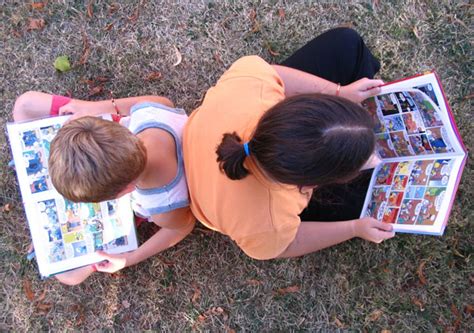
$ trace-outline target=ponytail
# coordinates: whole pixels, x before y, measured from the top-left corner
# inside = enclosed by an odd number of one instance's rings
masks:
[[[233,180],[237,180],[245,178],[250,172],[243,166],[244,162],[247,155],[242,142],[242,139],[238,136],[236,132],[231,133],[225,133],[221,142],[217,148],[216,152],[218,156],[216,161],[219,162],[219,166],[220,170],[224,172],[227,176],[229,178]],[[251,148],[247,146],[249,150]]]

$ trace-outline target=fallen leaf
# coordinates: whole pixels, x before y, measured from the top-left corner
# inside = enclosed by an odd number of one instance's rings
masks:
[[[160,79],[162,76],[161,72],[155,71],[154,71],[150,73],[145,77],[146,82],[147,81],[152,81]]]
[[[87,61],[88,58],[90,54],[90,44],[87,36],[86,33],[84,33],[82,34],[83,38],[83,51],[78,63],[80,65],[84,65]]]
[[[192,296],[191,300],[193,304],[196,304],[199,299],[201,296],[201,292],[196,283],[193,283],[192,286],[194,290],[193,296]]]
[[[45,3],[41,2],[34,2],[31,4],[32,8],[32,9],[39,10],[43,9],[45,7]]]
[[[88,4],[87,5],[87,16],[90,18],[94,17],[93,16],[93,8],[94,2],[93,0],[89,0]]]
[[[228,319],[228,315],[222,307],[212,307],[207,310],[199,315],[198,314],[197,321],[196,325],[197,324],[203,323],[205,321],[209,318],[213,316],[218,316],[222,315],[224,321],[226,321]]]
[[[34,300],[37,302],[41,302],[45,299],[46,293],[46,289],[43,289],[42,293]]]
[[[110,13],[108,14],[113,14],[115,12],[119,9],[119,4],[115,3],[112,3],[109,7],[108,12]]]
[[[4,205],[2,209],[3,212],[10,212],[12,208],[12,205],[9,203],[8,203]]]
[[[284,8],[279,8],[278,13],[278,15],[281,21],[285,20],[286,13],[285,12]]]
[[[427,283],[426,277],[425,276],[423,272],[424,266],[426,265],[426,261],[422,261],[418,267],[417,270],[417,274],[421,284],[424,285]]]
[[[236,333],[236,331],[228,326],[226,325],[224,325],[225,331],[227,333]]]
[[[412,30],[414,35],[415,35],[415,37],[419,40],[421,39],[417,28],[415,25]]]
[[[276,294],[280,295],[284,295],[288,293],[292,293],[297,292],[300,290],[300,286],[296,285],[295,285],[284,288],[281,288],[276,291]]]
[[[41,30],[44,28],[45,24],[45,20],[43,19],[41,19],[29,18],[28,21],[27,31],[37,30]]]
[[[281,54],[273,50],[270,44],[268,43],[266,43],[266,47],[268,51],[270,54],[270,55],[274,56],[278,56]]]
[[[462,99],[466,100],[474,98],[474,94],[470,94],[468,95],[467,95]]]
[[[106,31],[110,31],[112,28],[114,24],[113,22],[109,24],[104,27],[105,32]]]
[[[425,310],[423,302],[417,298],[413,297],[415,298],[412,298],[412,303],[417,306],[418,306],[418,307],[420,311],[424,311]]]
[[[92,87],[89,90],[89,94],[88,92],[89,97],[101,95],[104,93],[104,87],[100,85]],[[115,273],[111,275],[113,276],[111,277],[115,278],[119,278],[123,277],[119,274]]]
[[[41,303],[37,305],[37,309],[38,309],[43,312],[47,312],[52,308],[52,304],[50,303]]]
[[[380,331],[382,332],[380,333],[391,333],[391,330],[386,329],[384,329]]]
[[[256,19],[257,13],[256,15],[256,11],[252,8],[248,16],[252,24],[253,23],[254,23]]]
[[[123,299],[122,304],[123,308],[127,309],[129,308],[131,304],[128,302],[130,301],[124,300]]]
[[[472,317],[474,314],[474,306],[470,304],[468,304],[464,307],[464,311],[466,314],[470,314]]]
[[[68,310],[69,313],[76,313],[76,317],[73,325],[76,327],[81,326],[85,321],[85,314],[84,307],[80,304],[74,304],[70,306]]]
[[[461,323],[462,316],[461,314],[454,303],[452,303],[451,306],[451,311],[455,317],[455,319],[453,323],[455,333],[457,331]]]
[[[135,23],[137,20],[139,16],[140,3],[136,8],[134,12],[131,16],[127,17],[128,21],[132,23]]]
[[[220,53],[218,51],[214,51],[213,56],[215,61],[221,64],[223,64],[223,63]]]
[[[334,324],[339,328],[345,328],[345,324],[342,322],[336,317],[334,317]]]
[[[377,309],[378,310],[374,310],[368,317],[368,320],[372,322],[377,321],[383,314],[383,312],[382,311]]]
[[[174,62],[173,67],[175,67],[179,65],[182,61],[182,56],[180,52],[176,46],[174,45],[173,45],[175,52],[176,57],[177,59],[175,63]]]
[[[62,72],[66,72],[70,70],[71,68],[71,67],[68,56],[64,56],[66,55],[62,56],[59,56],[55,59],[54,64],[54,68],[59,71]]]
[[[255,286],[261,285],[262,283],[261,281],[254,279],[248,279],[247,282],[248,285]]]
[[[35,297],[35,295],[32,289],[31,285],[31,281],[25,279],[24,281],[23,279],[23,287],[25,295],[29,301],[33,301]]]
[[[109,82],[110,80],[110,78],[109,77],[101,76],[96,76],[94,80],[98,82],[105,83],[105,82]]]
[[[256,20],[257,14],[255,10],[253,9],[252,8],[249,14],[249,18],[252,25],[252,27],[251,32],[255,33],[259,31],[260,31],[260,23]]]

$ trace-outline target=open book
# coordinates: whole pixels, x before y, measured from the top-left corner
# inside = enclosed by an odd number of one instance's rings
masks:
[[[393,223],[394,231],[438,235],[443,234],[467,157],[467,153],[455,124],[452,113],[449,107],[440,83],[435,73],[430,73],[383,85],[381,94],[366,101],[365,106],[374,117],[376,124],[376,151],[382,161],[374,170],[361,215],[373,217],[384,222]]]
[[[69,116],[47,118],[28,122],[7,124],[9,138],[17,173],[21,193],[37,259],[40,274],[45,277],[100,261],[95,251],[102,250],[111,253],[121,253],[137,249],[137,242],[131,205],[129,197],[125,196],[117,200],[98,203],[74,203],[62,197],[54,188],[51,183],[47,165],[51,141]]]

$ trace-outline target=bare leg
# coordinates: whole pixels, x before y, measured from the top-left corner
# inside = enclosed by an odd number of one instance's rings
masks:
[[[87,266],[81,267],[76,269],[59,274],[55,275],[55,278],[61,282],[62,283],[68,285],[77,285],[81,283],[86,279],[95,271],[90,264]]]

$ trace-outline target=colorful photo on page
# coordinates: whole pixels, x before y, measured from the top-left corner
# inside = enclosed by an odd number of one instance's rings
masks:
[[[409,177],[410,176],[402,175],[395,175],[393,179],[392,188],[393,191],[404,191],[408,183]]]
[[[388,197],[388,193],[390,192],[390,187],[388,186],[382,186],[380,187],[374,187],[372,191],[371,197],[371,201],[378,202],[383,202],[387,201]]]
[[[383,202],[377,201],[371,201],[368,206],[366,212],[367,215],[380,221],[382,220],[383,216],[387,204],[384,200]]]
[[[422,204],[422,200],[418,200],[408,199],[407,200],[403,200],[403,201],[397,221],[398,224],[415,224],[417,220]]]
[[[388,200],[388,206],[392,206],[399,207],[401,204],[403,198],[404,192],[391,191]]]
[[[52,242],[48,244],[48,260],[50,263],[54,263],[62,261],[67,259],[63,242],[61,241],[55,241],[57,242]]]
[[[409,140],[407,136],[405,131],[400,131],[396,132],[393,132],[389,133],[391,141],[393,145],[395,151],[398,156],[409,156],[414,155],[414,151],[409,142]]]
[[[395,173],[399,175],[410,175],[411,170],[413,163],[412,161],[402,161],[404,162],[399,162],[399,163],[396,169]]]
[[[436,218],[440,209],[441,204],[444,198],[444,195],[446,191],[446,188],[439,188],[433,187],[431,188],[427,188],[422,204],[418,218],[416,224],[429,225],[433,225]]]
[[[375,97],[375,99],[379,109],[383,115],[384,116],[394,115],[399,113],[398,105],[397,100],[395,96],[395,94],[386,94],[384,95],[380,95]]]
[[[423,85],[414,87],[415,89],[419,89],[420,90],[424,93],[439,107],[439,103],[435,93],[434,92],[433,87],[431,83]]]
[[[412,185],[426,185],[428,181],[431,171],[431,169],[433,165],[433,160],[424,160],[420,161],[415,161],[413,165],[409,179],[409,184]]]
[[[425,134],[421,134],[419,135],[409,135],[409,140],[412,147],[416,155],[432,154],[433,152],[427,136]]]
[[[391,185],[394,175],[396,169],[398,164],[398,162],[395,162],[391,163],[385,163],[377,172],[375,184],[378,185]]]
[[[423,186],[408,186],[405,192],[405,198],[417,199],[421,199],[424,197],[425,191],[426,188]]]
[[[443,126],[443,124],[436,105],[432,103],[434,103],[429,97],[420,91],[410,91],[409,93],[417,104],[419,110],[423,120],[425,127]]]
[[[385,126],[386,130],[391,132],[396,131],[401,131],[405,129],[405,125],[400,115],[395,115],[393,116],[389,116],[384,118]]]
[[[436,128],[431,128],[426,130],[426,133],[430,144],[435,153],[443,153],[452,152],[454,151],[446,138],[447,138],[444,128],[438,127]]]
[[[403,114],[402,116],[405,124],[405,128],[408,133],[411,134],[415,134],[424,133],[425,131],[426,130],[419,112],[415,111],[416,112],[411,112]]]
[[[400,107],[402,112],[409,112],[413,111],[418,110],[417,106],[412,98],[408,92],[397,92],[393,94],[396,96],[398,104]]]
[[[388,207],[385,209],[385,211],[382,218],[382,222],[389,223],[396,223],[396,222],[400,208]]]
[[[442,159],[440,160],[435,160],[432,167],[430,174],[428,186],[435,186],[446,187],[448,183],[452,167],[452,160],[448,159]]]
[[[377,151],[381,158],[386,158],[397,157],[395,150],[390,139],[390,137],[388,133],[381,133],[376,135],[376,147]]]

